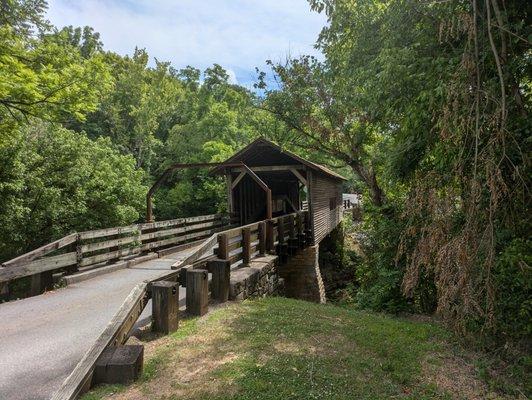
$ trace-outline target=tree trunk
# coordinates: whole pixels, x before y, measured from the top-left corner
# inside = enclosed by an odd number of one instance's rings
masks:
[[[368,188],[370,195],[371,200],[374,205],[378,207],[382,207],[385,203],[385,196],[383,191],[377,181],[376,175],[373,169],[367,170],[359,161],[355,160],[349,163],[352,169],[357,176],[365,183]]]

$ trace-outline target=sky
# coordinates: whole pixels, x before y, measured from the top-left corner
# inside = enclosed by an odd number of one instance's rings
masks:
[[[49,0],[48,20],[60,28],[67,25],[80,26],[89,25],[99,32],[105,48],[123,55],[132,54],[135,47],[146,48],[153,64],[154,57],[161,61],[170,61],[176,69],[190,65],[203,70],[215,63],[222,65],[229,73],[231,81],[250,88],[256,78],[255,67],[267,71],[265,60],[282,61],[289,56],[295,57],[302,54],[321,55],[313,46],[321,29],[326,23],[326,17],[311,11],[307,0],[96,0]]]

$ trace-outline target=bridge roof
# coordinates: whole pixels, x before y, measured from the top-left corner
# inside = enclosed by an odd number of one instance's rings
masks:
[[[224,164],[236,163],[241,162],[245,163],[248,167],[267,166],[296,165],[303,165],[315,171],[332,179],[339,180],[348,180],[340,175],[324,166],[305,159],[285,149],[270,141],[263,138],[258,138],[226,160]],[[212,170],[212,173],[221,173],[225,169],[224,165],[220,165]]]

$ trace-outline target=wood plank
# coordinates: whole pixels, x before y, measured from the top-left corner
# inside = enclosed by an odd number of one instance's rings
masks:
[[[231,186],[231,190],[235,190],[234,189],[245,175],[246,175],[246,172],[242,171],[232,183]]]
[[[92,256],[82,258],[80,262],[80,266],[85,266],[94,264],[113,259],[115,259],[129,255],[140,253],[141,249],[137,247],[132,248],[122,249]]]
[[[174,226],[183,225],[185,222],[185,218],[180,218],[178,219],[166,220],[147,223],[142,223],[137,225],[140,230],[159,229],[164,228],[168,228]]]
[[[130,331],[147,303],[147,282],[140,283],[132,290],[106,328],[76,366],[72,372],[65,380],[57,392],[52,396],[51,400],[72,400],[77,398],[82,392],[84,388],[90,385],[95,364],[97,360],[108,346],[113,345],[123,344],[127,338]]]
[[[263,166],[249,167],[249,169],[255,172],[261,172],[282,171],[288,171],[292,169],[301,170],[305,170],[305,166],[301,165],[276,165],[274,166]],[[245,170],[245,168],[243,167],[233,167],[230,171],[237,172],[241,172]]]
[[[75,242],[77,239],[77,234],[75,233],[66,236],[53,242],[40,247],[30,252],[26,253],[8,261],[5,262],[1,265],[4,267],[12,267],[24,264],[37,258],[64,247]]]
[[[77,261],[76,252],[71,252],[69,253],[62,254],[54,256],[45,257],[41,259],[35,260],[23,265],[9,266],[0,268],[0,282],[5,282],[27,276],[57,269],[68,266],[75,265]]]
[[[140,240],[139,235],[134,235],[136,236],[125,237],[111,240],[107,240],[102,242],[91,243],[83,245],[80,248],[82,253],[86,253],[113,247],[119,247],[119,246],[135,242]]]
[[[202,245],[201,245],[189,256],[185,259],[177,262],[172,265],[171,269],[177,269],[183,266],[189,265],[198,260],[204,252],[210,251],[211,248],[214,247],[217,242],[218,238],[218,233],[215,233],[205,240]]]
[[[290,170],[298,179],[304,186],[307,186],[307,181],[301,174],[297,169],[293,168],[290,169]]]
[[[117,227],[109,228],[97,230],[87,231],[79,233],[80,240],[90,239],[127,233],[138,231],[139,229],[138,225],[129,225],[131,226]]]
[[[200,216],[194,217],[189,217],[185,218],[187,224],[189,224],[193,222],[198,222],[207,221],[211,220],[218,219],[222,218],[222,215],[218,214],[211,214],[209,215]]]

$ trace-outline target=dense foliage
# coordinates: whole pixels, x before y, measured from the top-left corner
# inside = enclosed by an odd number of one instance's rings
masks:
[[[405,0],[311,0],[312,8],[327,14],[329,23],[316,42],[325,55],[323,62],[307,56],[271,65],[280,82],[280,88],[267,88],[264,79],[258,83],[267,93],[264,105],[291,128],[287,140],[329,154],[351,168],[366,194],[363,247],[367,256],[358,273],[358,302],[363,305],[386,310],[411,309],[438,312],[460,332],[482,332],[505,338],[526,338],[531,332],[529,210],[530,170],[528,156],[530,144],[530,10],[520,1],[479,0],[442,2]]]

